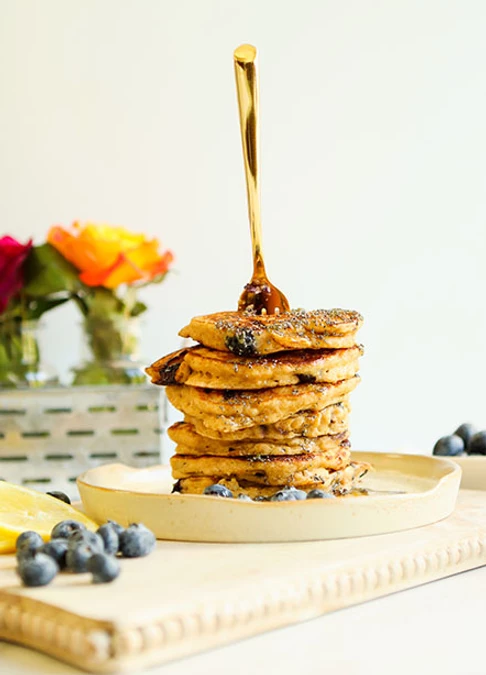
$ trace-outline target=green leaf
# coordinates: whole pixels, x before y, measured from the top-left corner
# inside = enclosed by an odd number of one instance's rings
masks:
[[[117,297],[114,291],[103,287],[90,287],[82,297],[84,302],[87,307],[89,316],[96,316],[105,317],[114,314],[118,315],[123,313],[125,306],[123,302]]]
[[[69,262],[50,244],[46,243],[40,246],[33,247],[24,265],[25,283],[23,291],[26,295],[37,297],[45,297],[62,291],[76,293],[85,288],[79,278],[79,271]]]
[[[65,296],[64,298],[48,299],[36,299],[29,302],[26,310],[26,314],[25,318],[29,320],[36,320],[40,318],[44,313],[66,302],[71,298]]]
[[[146,304],[140,301],[137,301],[132,308],[130,312],[130,316],[135,317],[140,315],[145,312],[148,308]]]

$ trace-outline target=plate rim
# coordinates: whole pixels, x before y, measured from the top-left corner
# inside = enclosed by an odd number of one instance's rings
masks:
[[[432,487],[422,492],[402,493],[393,494],[387,493],[382,494],[376,493],[372,495],[374,499],[387,499],[391,497],[395,499],[406,498],[412,494],[417,496],[424,495],[430,495],[439,490],[441,485],[444,481],[449,480],[456,474],[462,475],[462,467],[450,458],[441,456],[405,453],[372,451],[353,451],[352,459],[364,459],[368,455],[404,460],[405,458],[421,462],[435,464],[443,467],[444,475],[440,476]],[[121,461],[89,468],[77,477],[76,482],[77,486],[111,493],[130,494],[135,494],[140,497],[149,498],[178,498],[179,493],[143,492],[131,489],[97,485],[87,480],[89,473],[110,467],[124,467],[134,472],[147,471],[166,468],[170,471],[170,464],[159,464],[146,467],[131,467]],[[242,505],[266,506],[270,503],[286,506],[296,503],[292,501],[284,502],[255,501],[249,502],[230,497],[232,503],[236,502]],[[187,498],[206,499],[221,501],[220,497],[209,495],[185,493],[181,496]],[[346,501],[362,500],[363,496],[353,495],[346,496]],[[307,503],[307,500],[300,500],[299,504]],[[328,503],[328,500],[319,500],[323,503]]]

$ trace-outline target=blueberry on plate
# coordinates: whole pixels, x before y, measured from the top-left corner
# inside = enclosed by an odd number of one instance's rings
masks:
[[[44,542],[41,536],[37,532],[31,531],[26,531],[19,535],[16,541],[16,555],[17,559],[24,556],[31,556],[43,546]]]
[[[322,499],[335,498],[335,495],[329,492],[319,489],[312,489],[314,490],[310,490],[307,494],[307,499]]]
[[[91,572],[93,576],[93,583],[99,584],[100,583],[107,583],[112,581],[119,576],[120,570],[120,565],[117,559],[113,556],[101,553],[92,555],[87,564],[87,571]]]
[[[486,455],[486,431],[479,431],[472,436],[469,442],[468,447],[468,454],[475,454]]]
[[[305,500],[307,496],[307,493],[303,490],[298,489],[294,487],[287,488],[292,492],[293,496],[294,494],[294,499],[297,500]]]
[[[296,501],[297,499],[294,493],[294,490],[285,488],[275,493],[270,497],[270,501],[275,502],[275,501],[279,502],[286,501]]]
[[[43,553],[35,553],[32,557],[24,558],[17,568],[17,572],[25,586],[32,587],[45,586],[55,577],[59,570],[59,567],[54,559]]]
[[[223,485],[218,484],[214,484],[209,486],[204,489],[203,494],[212,496],[216,496],[228,498],[232,498],[233,496],[232,492],[228,488]]]
[[[462,454],[465,448],[464,441],[459,435],[448,435],[439,439],[434,446],[433,451],[433,455],[444,456],[456,456]]]
[[[66,556],[69,544],[67,539],[53,539],[46,543],[41,547],[40,552],[54,559],[58,565],[59,569],[62,570],[66,568]]]
[[[104,550],[107,554],[114,555],[118,552],[119,546],[119,535],[115,528],[109,523],[105,523],[99,527],[96,533],[103,540],[104,546]]]
[[[472,436],[478,431],[472,424],[468,423],[463,423],[458,427],[454,433],[454,435],[461,437],[464,442],[465,447],[465,451],[468,452],[468,446]]]
[[[156,544],[156,539],[154,534],[142,524],[132,524],[121,534],[120,539],[119,551],[123,557],[132,558],[145,556],[152,552]]]
[[[46,494],[55,498],[68,504],[71,504],[71,501],[68,495],[60,491],[48,491]]]
[[[243,493],[240,493],[237,498],[238,500],[247,502],[251,502],[253,501],[252,498],[247,495]]]
[[[85,530],[87,528],[83,524],[73,520],[65,520],[55,525],[51,533],[51,539],[62,538],[68,539],[73,533],[81,530]]]

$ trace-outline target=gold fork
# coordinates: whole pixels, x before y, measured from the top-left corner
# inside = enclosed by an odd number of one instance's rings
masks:
[[[253,256],[253,274],[251,280],[245,287],[239,299],[238,311],[250,310],[258,314],[275,314],[289,311],[290,307],[286,296],[267,279],[262,252],[262,238],[260,206],[258,130],[259,126],[258,111],[258,82],[256,62],[258,52],[254,46],[243,44],[234,51],[234,63],[239,112],[245,174],[246,179],[249,217]]]

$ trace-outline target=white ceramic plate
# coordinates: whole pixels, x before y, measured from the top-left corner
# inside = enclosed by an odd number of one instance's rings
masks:
[[[444,458],[424,456],[355,452],[353,458],[369,462],[374,466],[361,485],[371,491],[368,495],[331,499],[288,502],[249,502],[198,495],[169,494],[173,483],[168,466],[158,466],[145,469],[134,469],[117,463],[91,469],[78,478],[78,486],[85,512],[99,523],[111,518],[125,526],[133,522],[142,522],[161,539],[214,542],[267,542],[329,539],[379,534],[422,526],[445,518],[454,510],[462,472],[457,464]]]

